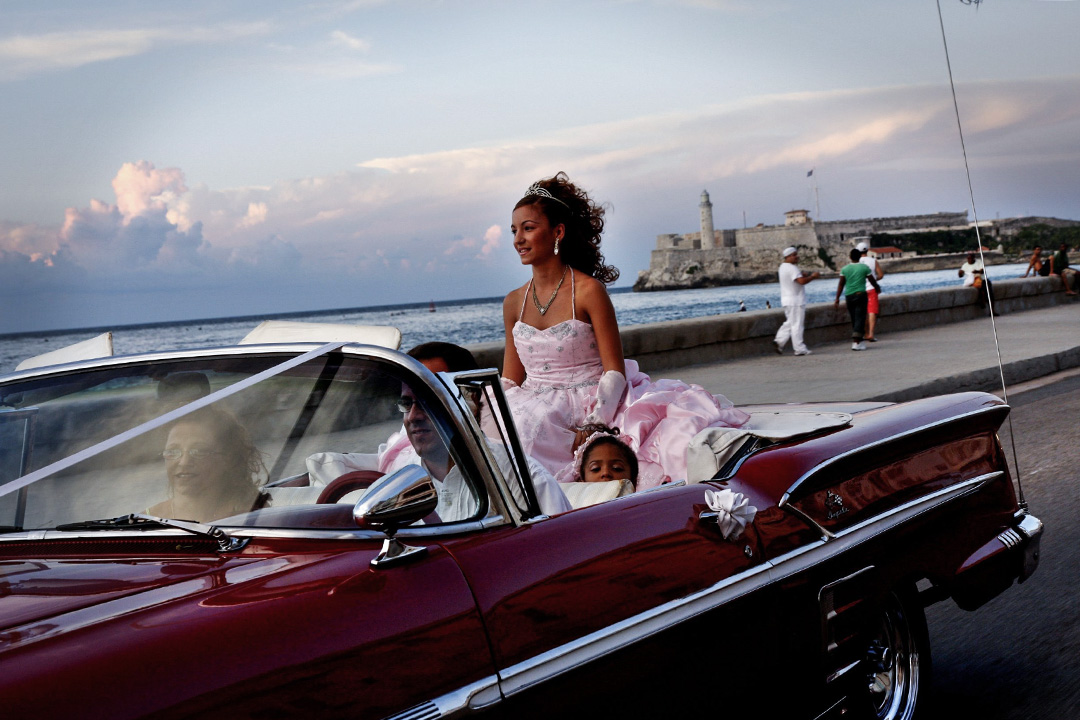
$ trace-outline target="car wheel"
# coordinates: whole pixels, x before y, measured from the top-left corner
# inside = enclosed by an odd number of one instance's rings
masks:
[[[867,696],[870,704],[871,716],[883,720],[913,720],[929,685],[930,651],[925,616],[914,589],[901,592],[891,592],[884,600],[876,623],[869,635],[865,659]]]

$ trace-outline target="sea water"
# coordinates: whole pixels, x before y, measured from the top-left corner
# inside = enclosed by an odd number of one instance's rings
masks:
[[[438,340],[465,345],[503,340],[502,297],[439,302],[431,313],[428,303],[265,316],[212,319],[37,334],[0,336],[0,373],[11,372],[21,360],[94,337],[107,329],[113,331],[114,354],[123,355],[183,348],[198,348],[234,345],[263,320],[273,318],[317,322],[396,326],[402,333],[402,350],[424,342]],[[749,312],[780,307],[778,282],[724,287],[635,293],[626,288],[612,289],[611,295],[620,325],[625,326],[738,312],[742,301]],[[956,269],[889,274],[881,282],[884,293],[901,293],[956,285],[960,283]],[[814,281],[805,286],[808,304],[831,302],[836,294],[836,279]],[[991,266],[986,273],[992,280],[1019,277],[1027,265],[1023,264]]]

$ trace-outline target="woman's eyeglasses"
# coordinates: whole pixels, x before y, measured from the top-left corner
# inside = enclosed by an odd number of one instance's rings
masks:
[[[201,461],[213,455],[219,455],[223,453],[217,451],[199,448],[194,448],[186,450],[175,448],[170,448],[161,453],[162,458],[167,461],[174,462],[179,461],[185,453],[186,453],[191,460],[196,461]]]

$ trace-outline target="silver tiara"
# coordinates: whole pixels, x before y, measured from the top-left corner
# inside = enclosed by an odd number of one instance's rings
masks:
[[[538,181],[532,185],[529,188],[523,197],[538,196],[552,200],[561,204],[569,209],[568,203],[554,196],[549,190],[540,186]]]

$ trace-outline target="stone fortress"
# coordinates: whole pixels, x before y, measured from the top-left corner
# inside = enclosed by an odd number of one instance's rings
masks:
[[[793,246],[799,250],[799,267],[828,275],[849,262],[848,254],[858,238],[874,235],[969,229],[972,225],[966,212],[943,212],[921,215],[821,222],[813,220],[807,210],[786,211],[784,225],[714,230],[711,200],[707,191],[702,191],[700,206],[700,232],[659,235],[647,270],[640,271],[633,290],[644,291],[721,286],[775,281],[782,248]],[[1040,222],[1055,226],[1078,224],[1073,221],[1027,217],[979,222],[984,245],[996,244],[995,239],[1014,234],[1024,227]],[[906,252],[903,259],[883,260],[883,266],[894,271],[923,270],[959,266],[964,260],[956,261],[957,255],[908,257]]]

